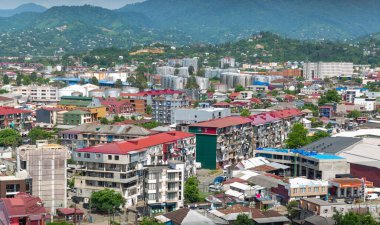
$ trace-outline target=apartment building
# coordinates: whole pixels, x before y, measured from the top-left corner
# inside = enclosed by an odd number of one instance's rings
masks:
[[[185,94],[184,92],[178,91],[165,91],[161,93],[163,94],[152,96],[152,118],[153,120],[162,124],[173,124],[175,120],[174,119],[174,115],[173,111],[176,109],[182,108],[189,107],[190,103],[188,98]]]
[[[106,107],[106,110],[109,115],[111,114],[112,115],[129,114],[135,112],[135,108],[132,105],[128,100],[121,100],[114,98],[109,98],[104,100],[102,99],[100,100],[102,105]]]
[[[187,82],[187,78],[175,76],[173,75],[162,75],[161,78],[161,88],[167,89],[171,89],[176,90],[185,89],[186,84]]]
[[[28,85],[30,86],[26,86],[12,87],[12,93],[19,94],[28,99],[29,101],[34,102],[59,102],[58,87],[46,86]]]
[[[73,111],[69,111],[63,114],[63,124],[66,125],[79,125],[93,122],[93,119],[90,112],[81,110],[71,110]]]
[[[353,67],[353,63],[345,62],[307,62],[303,64],[303,77],[308,80],[319,79],[338,77],[342,75],[352,75],[354,71]]]
[[[291,168],[291,173],[293,177],[301,176],[305,177],[309,179],[314,179],[327,180],[335,178],[336,174],[350,174],[350,168],[349,164],[345,158],[338,156],[328,154],[318,153],[313,151],[297,150],[282,149],[272,148],[258,148],[254,151],[255,157],[263,157],[270,161],[285,164]]]
[[[371,112],[372,111],[376,110],[376,99],[364,98],[355,98],[354,103],[354,105],[356,105],[360,106],[363,111]]]
[[[301,121],[305,114],[301,111],[297,109],[286,109],[282,110],[261,113],[248,117],[251,121],[252,126],[254,131],[254,140],[253,140],[255,148],[276,147],[280,147],[284,142],[287,138],[292,126],[296,123]]]
[[[37,123],[42,126],[51,128],[55,126],[57,124],[58,112],[62,111],[64,110],[57,108],[53,108],[43,107],[41,108],[40,108],[35,111],[36,113],[36,123]]]
[[[0,96],[0,106],[11,107],[13,107],[17,105],[17,101],[16,99],[3,96]]]
[[[229,72],[224,72],[226,73],[222,73],[220,78],[221,82],[221,83],[226,84],[228,88],[234,88],[239,85],[246,87],[253,84],[253,77],[252,75],[244,74]]]
[[[97,98],[86,97],[76,96],[62,96],[60,101],[58,102],[57,107],[61,109],[68,110],[85,110],[90,112],[93,121],[106,117],[107,114],[106,107],[102,105],[99,99]]]
[[[298,200],[304,198],[322,198],[328,195],[329,183],[328,181],[320,180],[313,180],[301,177],[298,177],[289,179],[286,183],[279,184],[277,188],[272,188],[272,191],[276,194],[280,195],[282,197],[285,204],[290,201]]]
[[[148,207],[148,213],[149,215],[168,212],[176,210],[184,206],[184,193],[185,171],[185,166],[183,162],[179,161],[169,161],[167,165],[163,165],[157,166],[155,165],[145,166],[143,192],[143,197],[145,202]]]
[[[198,70],[198,58],[194,57],[195,58],[183,58],[182,61],[182,66],[185,67],[192,67],[194,68],[194,72],[197,72]]]
[[[67,159],[71,158],[67,147],[55,144],[48,144],[47,141],[37,141],[37,145],[24,145],[19,147],[18,149],[21,161],[21,168],[27,171],[32,179],[32,190],[34,195],[38,196],[43,200],[45,204],[44,206],[50,213],[55,214],[57,208],[67,208]]]
[[[0,107],[0,127],[1,129],[8,128],[14,128],[18,130],[28,130],[32,128],[32,115],[31,117],[32,112],[27,110],[18,109],[11,107]]]
[[[173,111],[174,115],[174,123],[178,126],[182,127],[185,129],[191,124],[197,123],[210,120],[231,116],[231,110],[228,108],[218,108],[208,107],[208,106],[204,108],[188,109],[176,109]],[[202,103],[201,106],[203,105]]]
[[[92,147],[75,150],[73,157],[82,167],[78,169],[79,175],[75,177],[75,188],[77,188],[77,196],[85,201],[90,197],[92,192],[108,188],[112,189],[122,194],[126,201],[126,207],[134,205],[143,197],[144,166],[153,165],[168,165],[171,160],[181,161],[184,165],[184,179],[195,174],[196,170],[195,165],[195,159],[196,155],[195,148],[195,135],[178,131],[176,132],[170,132],[162,133],[146,137],[138,138],[120,142],[116,142]]]
[[[84,148],[94,146],[100,144],[104,144],[122,140],[127,140],[152,135],[151,131],[139,126],[131,125],[114,125],[92,124],[83,124],[74,128],[62,131],[59,135],[62,141],[62,144],[71,148],[71,149]]]
[[[228,117],[222,118],[194,124],[189,126],[189,132],[196,134],[197,138],[197,162],[202,163],[202,168],[213,169],[222,168],[226,165],[237,162],[252,156],[252,147],[253,131],[250,119],[242,117],[235,117],[232,116]]]
[[[236,63],[235,65],[235,58],[231,57],[225,57],[219,60],[219,67],[222,69],[230,68],[233,67],[231,68],[235,67]]]

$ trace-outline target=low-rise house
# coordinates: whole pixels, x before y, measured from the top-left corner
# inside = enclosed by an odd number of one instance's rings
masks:
[[[17,102],[16,99],[11,98],[3,96],[0,96],[0,106],[11,107],[12,107],[16,106]]]
[[[135,110],[130,101],[120,99],[120,100],[112,98],[107,98],[109,99],[101,100],[103,99],[100,100],[102,105],[106,107],[106,110],[109,115],[112,114],[116,115],[123,114],[129,114],[135,112]]]
[[[21,172],[17,172],[13,175],[5,176],[0,176],[0,198],[11,198],[21,192],[29,194],[32,194],[32,179],[29,175],[27,171],[19,171]]]
[[[57,124],[58,112],[62,111],[64,110],[57,108],[53,108],[43,107],[36,110],[36,123],[40,125],[40,126],[52,128],[53,127]]]
[[[103,106],[98,98],[85,97],[77,96],[62,96],[60,101],[57,103],[57,107],[61,109],[68,110],[85,110],[90,112],[91,114],[92,120],[95,121],[99,119],[99,118],[103,118],[107,116],[106,108],[107,107]]]
[[[328,181],[318,180],[313,180],[300,177],[292,178],[288,180],[289,181],[282,184],[279,184],[277,188],[272,188],[272,191],[281,197],[284,203],[291,201],[298,200],[302,198],[322,198],[328,195],[328,191],[329,185]]]
[[[161,215],[162,216],[156,216],[156,219],[160,222],[170,225],[187,225],[194,224],[213,225],[217,225],[212,220],[196,211],[186,208],[181,208],[181,209]]]
[[[44,224],[50,220],[50,216],[44,207],[43,201],[38,197],[32,196],[28,194],[24,193],[19,193],[13,198],[0,198],[0,224]]]
[[[340,198],[363,198],[365,193],[364,194],[365,188],[372,188],[373,186],[373,182],[367,181],[366,179],[352,178],[334,178],[329,181],[331,187],[329,193],[334,197],[339,199]]]

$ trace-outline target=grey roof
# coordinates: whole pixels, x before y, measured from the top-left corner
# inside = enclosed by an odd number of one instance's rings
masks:
[[[81,125],[76,127],[69,130],[64,131],[63,133],[66,132],[71,132],[75,131],[79,133],[87,133],[104,134],[123,135],[142,136],[146,136],[151,134],[151,132],[145,128],[134,125],[111,125],[91,124],[83,124]]]
[[[318,215],[314,215],[314,216],[309,217],[305,219],[305,224],[316,225],[324,224],[325,225],[333,225],[335,224],[335,220],[333,218],[327,217],[323,217]]]
[[[318,205],[322,206],[339,205],[345,205],[345,203],[331,202],[325,201],[321,199],[317,198],[304,198],[301,200],[305,201]]]
[[[301,148],[308,151],[314,151],[332,154],[335,154],[359,142],[363,139],[362,138],[342,137],[326,137],[303,147]]]
[[[280,223],[289,222],[289,219],[287,217],[283,216],[279,216],[277,217],[258,218],[253,218],[254,221],[261,224],[265,224]]]
[[[290,167],[283,164],[278,163],[276,162],[272,162],[268,164],[265,165],[273,167],[277,169],[282,169],[286,170],[284,169],[289,169]]]

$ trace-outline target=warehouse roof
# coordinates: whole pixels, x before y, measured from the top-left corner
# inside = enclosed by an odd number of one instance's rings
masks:
[[[303,147],[304,150],[311,151],[323,152],[333,154],[335,154],[353,145],[362,141],[362,138],[344,137],[326,137]]]

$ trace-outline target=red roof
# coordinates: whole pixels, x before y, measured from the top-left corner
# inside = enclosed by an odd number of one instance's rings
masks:
[[[232,99],[234,99],[240,95],[240,92],[233,92],[235,93],[231,93],[229,97]]]
[[[47,111],[63,111],[63,109],[51,107],[43,107],[41,108]]]
[[[77,214],[78,215],[83,215],[84,213],[83,211],[78,208],[74,209],[76,208],[58,208],[57,211],[62,214],[66,216],[71,215]]]
[[[233,126],[243,124],[249,123],[252,121],[249,119],[244,117],[236,116],[232,116],[228,117],[222,118],[194,124],[191,125],[191,127],[207,127],[220,128]]]
[[[127,141],[117,142],[85,148],[77,150],[77,152],[90,152],[94,153],[115,154],[119,154],[123,155],[128,154],[134,151],[141,151],[148,147],[154,146],[170,142],[173,142],[178,140],[195,136],[196,135],[188,133],[177,131],[167,132],[140,138],[132,139]]]
[[[230,103],[226,102],[221,102],[213,104],[214,108],[216,106],[230,106]]]
[[[27,110],[17,109],[13,107],[0,107],[0,115],[18,114],[28,113],[32,113],[31,111]]]
[[[163,90],[158,90],[144,91],[137,93],[121,93],[121,96],[141,96],[154,95],[171,94],[180,94],[184,93],[183,91],[167,89]]]
[[[13,198],[2,198],[1,200],[4,204],[10,217],[15,217],[29,215],[38,215],[45,214],[47,213],[42,203],[42,200],[38,197],[32,196],[28,194],[24,193],[19,193]]]
[[[296,108],[292,109],[287,109],[270,112],[261,113],[259,114],[250,116],[249,119],[251,119],[252,123],[252,125],[260,125],[278,120],[291,117],[298,116],[302,115],[304,113],[298,109],[294,109]]]
[[[127,100],[120,100],[113,98],[111,98],[104,100],[101,98],[100,97],[100,101],[103,106],[113,105],[118,106],[128,105],[132,106],[132,104]]]
[[[262,101],[260,99],[256,98],[251,98],[250,101],[257,104],[262,104]]]

